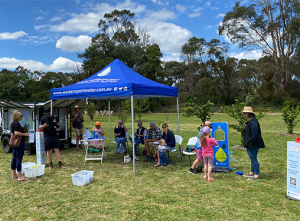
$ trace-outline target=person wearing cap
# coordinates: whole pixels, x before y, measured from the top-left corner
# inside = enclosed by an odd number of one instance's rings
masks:
[[[203,159],[202,150],[200,142],[200,138],[202,133],[203,127],[207,126],[208,127],[212,129],[213,127],[212,128],[212,123],[209,121],[205,121],[204,125],[201,128],[198,134],[197,140],[195,145],[194,146],[197,158],[193,163],[191,168],[190,168],[188,172],[192,174],[198,174],[197,170],[196,172],[195,170],[196,166],[202,161],[203,164]]]
[[[138,128],[135,134],[134,133],[135,137],[135,153],[136,155],[140,154],[138,152],[137,146],[140,144],[144,144],[144,137],[147,136],[147,129],[143,127],[143,125],[141,121],[139,121],[137,125],[138,127]],[[130,136],[129,139],[131,142],[132,144],[132,139]]]
[[[58,117],[54,117],[51,113],[50,108],[48,108],[48,107],[44,109],[44,115],[41,119],[39,125],[39,129],[44,132],[44,137],[45,149],[47,152],[47,154],[49,162],[49,169],[53,169],[52,156],[52,150],[53,148],[55,153],[56,159],[57,159],[59,164],[59,168],[65,168],[65,167],[61,161],[60,152],[59,153],[60,144],[60,140],[58,136],[57,135],[56,129],[59,128],[59,121]]]
[[[114,134],[113,134],[115,137],[114,141],[117,143],[116,151],[117,155],[119,153],[118,150],[120,146],[120,143],[122,143],[126,151],[126,141],[125,136],[126,138],[126,133],[128,130],[124,125],[122,121],[121,120],[118,122],[118,126],[116,126],[114,130]]]
[[[77,104],[75,107],[75,112],[73,113],[71,113],[70,118],[71,123],[73,123],[73,127],[76,134],[76,149],[79,150],[79,141],[80,139],[80,143],[82,139],[83,133],[83,124],[84,120],[83,116],[79,111],[80,108]],[[81,147],[83,150],[83,144],[81,143]]]
[[[162,140],[162,134],[161,130],[157,127],[156,126],[155,122],[150,122],[150,129],[148,129],[147,134],[147,139],[145,141],[145,148],[147,152],[147,156],[145,157],[149,158],[150,156],[150,149],[151,145],[153,149],[153,156],[155,159],[156,153],[156,148],[153,142],[158,142],[161,138]]]
[[[243,132],[244,140],[244,146],[247,150],[247,152],[251,161],[251,170],[249,174],[245,174],[244,177],[248,177],[248,180],[253,181],[259,180],[260,171],[260,167],[259,163],[257,159],[258,152],[260,148],[264,148],[265,146],[261,133],[260,125],[258,121],[255,117],[255,113],[253,111],[252,107],[244,107],[244,109],[242,112],[246,118],[248,120],[244,129],[244,134]]]
[[[92,131],[96,131],[94,132],[99,134],[99,138],[100,137],[104,136],[105,133],[103,127],[102,129],[101,124],[98,120],[94,125],[95,125],[93,129],[92,130]],[[88,143],[93,144],[95,145],[92,147],[99,149],[100,149],[99,143],[100,145],[101,141],[99,140],[94,140],[96,141],[91,141]],[[103,140],[102,144],[103,146],[102,145],[103,149],[105,147],[105,143]]]

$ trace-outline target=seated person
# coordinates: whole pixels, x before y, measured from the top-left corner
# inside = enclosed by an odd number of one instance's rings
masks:
[[[173,151],[174,150],[176,145],[174,133],[172,131],[168,129],[168,125],[167,124],[163,124],[162,126],[163,132],[163,139],[165,140],[166,146],[167,147],[169,151]]]
[[[156,126],[155,122],[151,122],[150,124],[150,128],[147,132],[147,139],[143,142],[145,142],[145,148],[147,152],[147,156],[145,157],[150,157],[150,147],[154,148],[153,149],[153,156],[155,159],[156,153],[156,148],[153,142],[157,142],[162,138],[162,134],[161,130],[157,127]]]
[[[98,138],[103,137],[105,133],[103,127],[102,129],[101,124],[98,120],[95,124],[95,127],[91,130],[94,131],[96,132],[94,133],[98,133]],[[92,146],[95,148],[100,149],[100,143],[102,147],[105,147],[105,142],[103,141],[97,140],[95,141],[89,141],[89,144],[96,144]]]
[[[140,144],[144,144],[144,137],[147,136],[147,129],[143,127],[143,125],[141,121],[139,121],[137,127],[138,125],[138,128],[135,134],[134,133],[135,139],[135,154],[137,155],[139,154],[137,148],[138,145]],[[129,138],[129,139],[132,143],[132,138],[130,137]]]
[[[122,121],[121,120],[118,122],[118,126],[116,126],[114,130],[114,134],[113,134],[115,137],[114,141],[117,143],[116,151],[117,155],[119,153],[118,151],[120,144],[121,143],[122,143],[126,151],[126,141],[125,136],[126,138],[126,133],[128,130],[124,125]]]

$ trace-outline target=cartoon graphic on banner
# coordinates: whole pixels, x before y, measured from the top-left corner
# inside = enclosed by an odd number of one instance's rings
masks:
[[[297,181],[300,180],[300,170],[299,172],[300,164],[300,152],[299,154],[300,147],[300,143],[294,142],[287,142],[287,195],[286,197],[290,199],[296,200],[300,200],[300,186]]]
[[[213,166],[218,167],[222,167],[226,168],[230,166],[229,163],[230,163],[229,148],[229,142],[228,123],[226,122],[215,122],[211,124],[213,128],[212,131],[212,138],[216,139],[219,145],[218,147],[213,146],[214,153],[214,157]]]

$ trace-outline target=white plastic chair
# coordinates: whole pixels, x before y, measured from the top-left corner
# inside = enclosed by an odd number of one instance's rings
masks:
[[[197,152],[188,152],[184,150],[182,152],[183,155],[181,165],[181,167],[184,162],[185,155],[189,156],[190,165],[192,164],[191,159],[190,157],[197,154],[195,153]],[[193,137],[189,139],[187,146],[192,145],[190,146],[194,146],[195,145],[197,141],[197,137]]]
[[[111,111],[111,116],[113,116],[113,111]]]
[[[99,113],[103,118],[103,111],[101,110],[100,109]]]
[[[100,160],[102,164],[103,158],[104,156],[107,160],[107,158],[104,146],[103,145],[104,140],[99,144],[90,144],[89,145],[88,140],[81,140],[81,141],[84,145],[86,153],[85,156],[85,160],[84,164],[87,160]],[[98,145],[100,146],[101,144],[102,143],[102,154],[100,155],[89,155],[88,151],[89,147],[94,146],[98,146]]]
[[[174,162],[174,166],[175,165],[178,154],[181,156],[181,146],[183,139],[181,136],[177,135],[175,135],[175,143],[178,144],[178,149],[175,149],[166,153],[168,153],[168,159],[169,157],[169,153],[176,152],[177,152],[176,155]]]

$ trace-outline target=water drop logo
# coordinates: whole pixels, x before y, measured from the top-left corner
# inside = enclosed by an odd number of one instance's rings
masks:
[[[223,149],[222,148],[218,148],[220,149],[216,152],[215,156],[216,160],[220,161],[218,162],[222,162],[226,161],[227,157],[227,156]]]
[[[98,76],[104,76],[108,75],[111,71],[111,68],[109,67],[107,68],[97,75]]]

